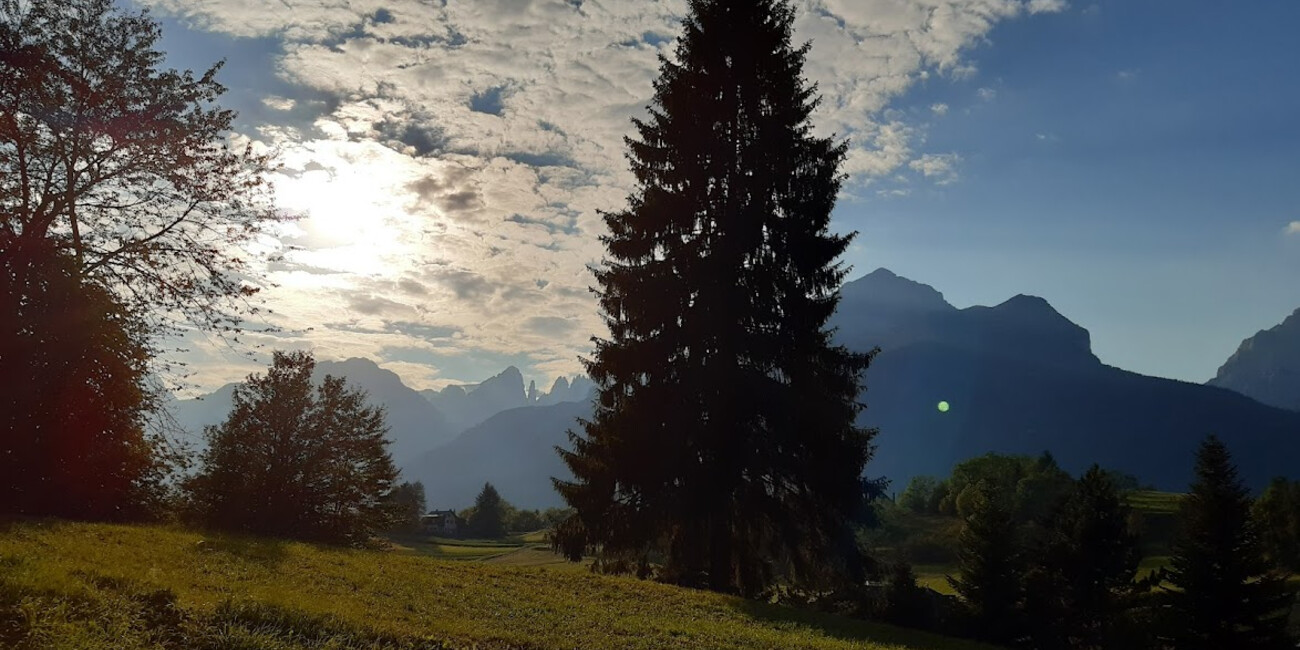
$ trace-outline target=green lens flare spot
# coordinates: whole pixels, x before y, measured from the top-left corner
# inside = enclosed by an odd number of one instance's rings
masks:
[[[948,412],[950,408],[950,404],[946,401],[940,401],[937,406],[939,412]]]

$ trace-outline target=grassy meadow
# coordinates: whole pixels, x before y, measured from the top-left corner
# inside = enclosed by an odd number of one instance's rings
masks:
[[[0,647],[26,648],[327,649],[505,649],[649,648],[973,649],[985,646],[862,621],[775,606],[627,578],[595,575],[573,565],[557,564],[538,538],[517,538],[498,545],[432,540],[384,551],[346,550],[282,541],[209,534],[168,528],[39,521],[13,521],[0,524]]]

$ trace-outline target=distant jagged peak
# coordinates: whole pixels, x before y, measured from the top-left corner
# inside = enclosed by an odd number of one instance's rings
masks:
[[[559,376],[554,381],[550,390],[550,394],[555,394],[560,391],[567,391],[569,388],[569,380],[564,376]]]
[[[881,267],[862,277],[844,284],[840,291],[842,303],[866,302],[891,308],[919,312],[940,312],[955,311],[954,307],[944,299],[942,293],[930,286],[898,275],[888,269]]]
[[[477,394],[481,396],[492,394],[495,398],[511,400],[517,397],[521,406],[526,397],[526,391],[522,373],[518,368],[512,365],[495,375],[479,383],[472,388],[466,387],[469,394],[473,395]]]

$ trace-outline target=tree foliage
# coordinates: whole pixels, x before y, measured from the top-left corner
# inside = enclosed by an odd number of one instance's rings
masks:
[[[949,479],[935,490],[942,495],[938,506],[941,512],[965,518],[970,514],[969,507],[981,490],[982,483],[994,488],[991,492],[1008,500],[1006,506],[1019,524],[1044,518],[1071,488],[1074,479],[1060,467],[1050,453],[1045,452],[1038,457],[990,453],[961,462],[954,469]]]
[[[510,507],[491,483],[486,483],[476,498],[474,507],[469,514],[467,523],[471,535],[487,539],[503,538],[506,532],[508,511]]]
[[[972,636],[996,643],[1007,643],[1017,640],[1023,631],[1022,604],[1025,555],[1014,518],[1009,506],[1010,500],[994,485],[981,481],[970,494],[970,502],[959,539],[957,577],[948,576],[949,583],[961,598]]]
[[[74,261],[52,247],[35,244],[5,249],[0,256],[0,373],[6,384],[0,395],[0,512],[105,519],[144,517],[157,507],[162,474],[143,425],[153,397],[144,387],[148,359],[141,343],[142,333],[113,294],[80,279]]]
[[[387,497],[392,518],[391,525],[394,530],[409,532],[419,531],[421,526],[421,518],[427,511],[425,488],[420,481],[415,482],[404,482],[396,486]]]
[[[1280,569],[1290,573],[1300,573],[1300,482],[1276,478],[1252,506],[1252,515],[1260,534],[1260,543],[1267,557]]]
[[[0,250],[46,242],[65,255],[76,278],[114,293],[129,318],[136,319],[150,336],[172,333],[181,321],[218,334],[237,330],[244,316],[257,308],[248,302],[256,290],[253,245],[267,246],[266,228],[285,217],[273,210],[265,178],[269,159],[227,141],[234,112],[213,105],[224,89],[215,79],[220,63],[200,75],[163,68],[159,25],[145,13],[130,13],[114,8],[112,0],[0,0]]]
[[[932,476],[913,476],[898,498],[898,505],[911,512],[928,514],[937,513],[940,499],[939,488],[940,482]]]
[[[581,520],[560,529],[586,538],[562,548],[596,547],[599,569],[642,572],[653,562],[661,579],[742,594],[758,594],[778,579],[807,584],[862,575],[849,523],[863,512],[868,488],[860,478],[871,453],[871,433],[855,426],[861,375],[871,357],[832,345],[826,325],[846,270],[836,262],[852,238],[829,233],[830,214],[840,186],[845,144],[812,135],[809,117],[817,103],[814,88],[801,76],[807,48],[791,45],[794,11],[786,0],[732,1],[692,0],[674,59],[663,59],[648,120],[635,122],[638,136],[627,143],[637,186],[625,211],[605,215],[607,257],[596,275],[600,304],[611,338],[598,340],[587,370],[600,387],[594,415],[561,453],[576,479],[556,486]]]
[[[1089,650],[1135,647],[1128,636],[1132,627],[1126,624],[1139,595],[1151,586],[1136,582],[1139,559],[1137,539],[1128,528],[1129,511],[1107,473],[1094,465],[1077,481],[1049,519],[1043,538],[1033,551],[1033,566],[1026,578],[1026,623],[1031,631],[1032,647]]]
[[[1171,643],[1180,650],[1205,650],[1227,648],[1247,650],[1292,647],[1284,632],[1288,605],[1292,599],[1280,577],[1273,572],[1262,550],[1258,532],[1250,515],[1251,501],[1225,445],[1211,435],[1197,451],[1195,479],[1180,511],[1181,529],[1164,579],[1171,585],[1166,595],[1174,616],[1168,628]]]
[[[388,496],[398,475],[386,448],[386,426],[384,409],[368,405],[364,393],[348,388],[343,379],[327,375],[318,386],[311,381],[315,362],[307,352],[276,353],[266,375],[252,375],[234,391],[232,411],[224,423],[206,430],[207,443],[201,473],[189,483],[197,509],[210,526],[271,535],[354,544],[364,543],[375,531],[386,529],[393,519]]]

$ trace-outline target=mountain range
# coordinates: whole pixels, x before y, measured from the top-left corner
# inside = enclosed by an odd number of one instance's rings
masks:
[[[1300,411],[1300,308],[1279,324],[1244,340],[1236,351],[1219,369],[1215,377],[1209,381],[1209,385],[1230,389],[1253,398],[1262,403],[1282,408]]]
[[[839,342],[856,350],[882,349],[865,376],[863,425],[878,428],[876,455],[866,470],[870,477],[886,476],[897,491],[915,474],[946,475],[957,461],[988,452],[1036,454],[1049,450],[1067,470],[1080,472],[1093,462],[1134,475],[1162,489],[1183,490],[1190,481],[1194,449],[1207,434],[1216,434],[1228,444],[1247,483],[1258,489],[1274,476],[1295,474],[1294,461],[1300,458],[1300,413],[1273,407],[1224,388],[1140,375],[1103,364],[1091,350],[1089,331],[1065,318],[1041,297],[1018,295],[996,306],[953,307],[936,289],[881,269],[842,286],[840,306],[832,321]],[[506,498],[526,508],[562,505],[548,479],[569,476],[551,448],[567,445],[566,430],[590,413],[579,404],[541,414],[500,413],[414,463],[411,471],[428,485],[431,502],[438,493],[465,504],[486,479],[492,481]],[[949,411],[939,411],[938,402],[948,401]],[[461,477],[464,468],[476,478]]]
[[[831,322],[838,342],[856,350],[881,349],[865,376],[861,425],[879,428],[876,454],[867,469],[868,476],[889,478],[895,491],[917,474],[946,475],[957,461],[988,452],[1036,454],[1049,450],[1065,468],[1078,473],[1094,462],[1132,475],[1161,489],[1183,490],[1190,479],[1194,451],[1206,434],[1216,434],[1228,444],[1247,484],[1258,489],[1276,475],[1295,475],[1294,461],[1300,458],[1300,412],[1283,408],[1300,389],[1295,370],[1300,369],[1300,315],[1246,341],[1209,386],[1146,376],[1103,364],[1091,351],[1089,331],[1061,315],[1043,298],[1019,295],[994,306],[953,307],[936,289],[881,269],[842,286],[840,307]],[[354,359],[336,364],[321,362],[317,371],[343,375],[388,406],[394,433],[394,454],[406,479],[424,482],[430,507],[467,507],[484,482],[492,482],[506,499],[521,507],[540,508],[562,505],[549,479],[569,476],[553,448],[567,445],[566,431],[590,414],[591,383],[587,378],[558,379],[547,394],[523,385],[523,375],[514,367],[482,382],[417,393],[371,361]],[[211,399],[229,399],[228,386]],[[947,412],[936,408],[940,400],[949,403]]]
[[[526,392],[521,372],[512,366],[495,376],[477,384],[450,386],[442,391],[417,391],[405,385],[397,374],[381,367],[370,359],[352,358],[342,361],[318,361],[313,375],[318,381],[326,375],[343,376],[350,385],[366,392],[372,402],[385,406],[389,428],[390,451],[396,464],[403,468],[434,448],[452,441],[459,433],[502,411],[535,406],[545,406],[586,399],[593,386],[586,377],[558,378],[549,393]],[[200,434],[205,426],[219,424],[230,412],[235,384],[228,384],[202,398],[173,401],[169,407],[178,424],[192,435]]]

